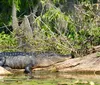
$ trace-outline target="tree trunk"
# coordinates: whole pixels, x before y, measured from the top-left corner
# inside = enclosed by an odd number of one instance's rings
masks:
[[[13,0],[12,5],[12,24],[13,30],[16,30],[18,28],[18,24],[17,15],[16,17],[17,13],[16,9],[16,5],[14,1],[15,0]]]

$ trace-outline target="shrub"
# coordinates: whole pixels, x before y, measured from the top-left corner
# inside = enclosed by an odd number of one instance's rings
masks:
[[[3,32],[1,33],[0,34],[0,51],[15,51],[16,50],[17,42],[15,38],[14,39],[13,35],[6,34]]]

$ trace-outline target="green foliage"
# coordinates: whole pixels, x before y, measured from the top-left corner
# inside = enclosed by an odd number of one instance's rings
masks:
[[[64,0],[50,0],[53,1],[54,4],[60,3],[64,3],[66,1]]]
[[[98,26],[96,20],[97,22],[97,18],[96,18],[97,16],[93,10],[93,6],[89,3],[84,2],[79,8],[79,12],[77,9],[74,15],[75,16],[71,15],[73,16],[71,17],[75,17],[70,19],[70,23],[68,23],[69,34],[68,32],[67,35],[69,39],[73,45],[75,49],[84,55],[85,54],[89,53],[88,50],[90,48],[93,46],[98,45],[100,44],[100,40],[99,36],[100,32],[100,28]]]
[[[16,50],[15,47],[17,46],[17,42],[15,38],[11,35],[6,34],[3,32],[1,33],[0,34],[0,51],[15,51]]]
[[[66,29],[64,28],[67,27],[67,21],[65,20],[68,20],[68,17],[63,14],[59,9],[51,8],[44,14],[44,15],[40,17],[40,16],[35,19],[37,20],[33,23],[37,23],[38,26],[40,30],[33,31],[35,32],[33,33],[35,37],[33,40],[36,40],[31,43],[33,43],[33,47],[36,47],[33,49],[36,49],[38,51],[54,51],[62,54],[66,54],[71,50],[67,50],[71,48],[68,47],[67,39],[68,38],[61,35],[66,33],[64,33]],[[64,39],[65,37],[65,41]]]
[[[32,48],[33,46],[34,51],[41,51],[39,52],[52,51],[57,52],[62,54],[66,54],[71,52],[73,50],[82,55],[87,54],[89,49],[93,46],[95,45],[99,45],[100,44],[100,40],[99,36],[100,32],[100,28],[97,26],[95,22],[96,16],[93,11],[92,5],[90,4],[83,3],[80,10],[82,11],[80,14],[80,11],[76,11],[76,12],[73,17],[73,15],[65,15],[65,14],[61,12],[59,8],[55,8],[54,6],[50,6],[52,7],[44,14],[36,18],[34,22],[37,26],[38,28],[34,31],[33,35],[34,33],[33,41],[29,41],[31,45]]]
[[[91,31],[90,29],[89,33],[92,37],[93,40],[92,41],[93,45],[100,45],[100,27],[94,27],[96,28],[91,28]]]
[[[49,9],[45,12],[40,14],[40,16],[36,17],[35,16],[34,25],[35,24],[37,29],[35,29],[35,25],[34,27],[33,38],[33,40],[27,40],[26,36],[25,38],[24,36],[23,41],[28,43],[33,48],[29,48],[36,51],[42,51],[40,52],[49,51],[54,51],[62,54],[66,54],[72,51],[73,50],[83,54],[87,54],[88,53],[88,49],[96,45],[100,45],[100,38],[99,36],[100,32],[100,28],[97,24],[97,16],[94,11],[93,5],[91,3],[90,5],[90,0],[77,0],[80,1],[80,5],[78,6],[76,6],[75,13],[73,14],[66,14],[61,11],[61,8],[57,7],[55,7],[56,4],[63,5],[64,2],[65,4],[65,0],[50,0],[54,3],[52,4],[51,2],[44,0],[30,0],[32,1],[24,0],[15,0],[16,8],[17,6],[18,16],[21,14],[22,14],[22,16],[26,14],[30,14],[30,12],[34,12],[31,10],[35,10],[35,7],[39,4],[37,3],[41,3],[43,7],[42,10],[43,12],[45,9],[45,4],[49,3],[50,5]],[[8,0],[7,2],[3,0],[1,0],[0,3],[1,4],[0,9],[2,9],[0,15],[0,25],[4,24],[3,23],[7,24],[11,22],[11,14],[12,4],[12,0]],[[3,42],[4,44],[4,46],[8,48],[10,46],[16,46],[16,43],[14,43],[14,39],[16,41],[13,37],[13,36],[7,35],[3,33],[4,34],[1,34],[3,37],[6,36],[6,40],[5,38],[0,38],[2,39],[1,46]],[[23,32],[20,34],[22,35],[25,33]],[[7,16],[7,17],[4,16],[8,15]],[[21,17],[20,17],[21,19],[23,18]],[[3,9],[1,8],[4,7]],[[9,6],[9,11],[8,9]],[[27,50],[29,50],[28,48]]]

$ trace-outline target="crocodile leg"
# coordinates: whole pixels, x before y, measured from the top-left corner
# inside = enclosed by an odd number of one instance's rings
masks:
[[[29,75],[30,78],[33,78],[32,74],[32,70],[33,64],[32,63],[28,64],[25,68],[25,69],[24,73]]]
[[[27,73],[32,73],[32,69],[33,65],[31,63],[29,64],[25,67],[25,69],[24,73],[29,74]]]

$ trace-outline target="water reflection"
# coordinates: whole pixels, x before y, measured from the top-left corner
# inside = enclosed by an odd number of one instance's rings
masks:
[[[72,73],[74,74],[70,73],[62,73],[60,72],[54,73],[40,72],[36,72],[35,74],[34,72],[34,77],[39,78],[43,78],[41,79],[46,78],[60,78],[73,79],[78,79],[91,80],[99,80],[100,82],[100,75],[94,74],[80,74],[76,73],[78,74]]]
[[[89,81],[98,82],[96,83],[100,84],[100,75],[92,74],[75,74],[65,73],[61,73],[59,72],[55,73],[45,72],[37,71],[33,73],[34,78],[29,81],[36,79],[34,80],[45,80],[49,79],[56,80],[62,80],[66,79],[73,80],[80,80]],[[18,82],[16,81],[20,82],[28,80],[30,78],[28,76],[22,73],[15,73],[15,74],[7,76],[0,76],[0,80],[4,80],[6,82],[11,82],[15,81]]]

